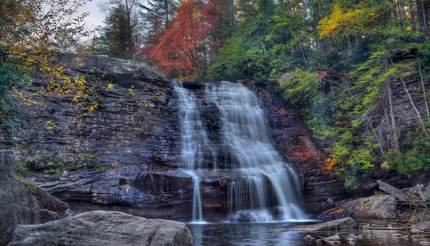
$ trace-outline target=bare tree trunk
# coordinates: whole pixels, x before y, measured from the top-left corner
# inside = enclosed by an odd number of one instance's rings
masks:
[[[166,0],[164,1],[165,7],[165,27],[166,29],[169,23],[169,7],[168,0]]]
[[[428,0],[417,0],[417,7],[420,24],[423,30],[427,33],[429,33],[428,21],[428,17],[427,15],[428,13],[426,1]]]
[[[389,107],[391,122],[391,127],[393,135],[394,147],[397,152],[401,151],[400,150],[399,142],[398,131],[395,118],[393,104],[392,97],[392,93],[391,86],[392,85],[388,84],[388,93]]]
[[[421,83],[422,88],[423,92],[424,102],[425,100],[425,106],[428,120],[429,118],[430,120],[430,112],[428,103],[427,99],[426,90],[424,82],[424,79],[420,63],[418,66],[419,67],[419,71]]]

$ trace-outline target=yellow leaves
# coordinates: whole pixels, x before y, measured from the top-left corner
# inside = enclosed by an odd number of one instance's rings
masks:
[[[95,111],[98,107],[98,103],[93,97],[94,92],[94,88],[90,87],[87,82],[83,75],[74,77],[72,77],[66,73],[64,67],[51,64],[45,61],[41,60],[41,70],[45,75],[49,77],[49,82],[46,88],[46,91],[51,94],[56,94],[66,96],[72,96],[72,101],[73,103],[86,111],[86,113],[91,113]]]
[[[343,35],[352,34],[365,34],[369,25],[377,19],[379,15],[374,9],[365,7],[359,4],[356,9],[346,10],[342,9],[339,4],[336,4],[333,9],[331,15],[324,18],[319,21],[318,26],[319,33],[321,38],[328,38],[339,34]]]
[[[335,32],[335,30],[339,28],[340,21],[342,18],[342,14],[343,14],[342,10],[339,5],[335,5],[335,6],[330,16],[324,18],[320,20],[318,24],[318,28],[320,33],[320,37],[323,38],[329,37],[331,34]]]
[[[106,84],[106,89],[108,90],[112,90],[113,88],[113,83],[110,82]]]
[[[44,127],[48,130],[51,130],[57,128],[57,124],[56,126],[55,122],[49,120],[44,123]]]
[[[98,105],[99,107],[98,102],[94,101],[88,105],[86,109],[87,111],[87,113],[91,113],[95,111],[98,107]]]

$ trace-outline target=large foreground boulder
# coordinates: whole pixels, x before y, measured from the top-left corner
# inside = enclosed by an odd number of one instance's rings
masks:
[[[176,245],[180,246],[191,245],[192,241],[192,237],[190,231],[184,223],[155,219],[146,219],[119,212],[105,211],[93,211],[38,225],[21,225],[16,228],[11,246],[38,245],[42,246],[64,245],[111,246],[116,246],[120,245],[125,246],[137,246]]]

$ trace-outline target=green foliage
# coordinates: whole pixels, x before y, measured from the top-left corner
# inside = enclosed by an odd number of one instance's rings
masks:
[[[401,151],[397,152],[393,150],[388,153],[387,162],[391,168],[397,171],[401,174],[408,175],[416,174],[418,172],[428,170],[430,169],[430,139],[421,131],[415,133],[411,132],[405,137],[405,141],[403,143],[403,147]]]
[[[267,78],[270,73],[269,58],[268,54],[265,52],[265,48],[263,43],[257,40],[247,40],[246,38],[238,37],[233,37],[227,41],[227,42],[219,51],[218,57],[209,69],[208,74],[209,78],[213,80],[222,79],[228,79],[232,80],[244,78],[252,78],[256,80],[263,80]]]
[[[429,75],[430,71],[430,41],[428,41],[424,43],[419,50],[418,55],[419,62],[420,64]]]
[[[12,124],[12,113],[15,105],[13,103],[11,92],[16,87],[23,85],[26,80],[25,74],[23,70],[18,66],[14,64],[6,61],[0,63],[0,82],[1,80],[0,87],[0,123],[9,126]]]
[[[293,72],[285,75],[280,79],[279,84],[283,90],[283,94],[284,98],[291,102],[295,107],[300,107],[311,104],[313,99],[318,95],[322,88],[322,83],[317,74],[313,72],[306,71],[301,69],[297,69]]]
[[[284,72],[286,68],[290,68],[295,69],[296,65],[303,65],[306,56],[309,55],[309,48],[304,45],[310,34],[309,29],[303,29],[298,27],[304,27],[310,21],[303,17],[306,13],[306,7],[295,1],[288,1],[276,4],[271,1],[262,0],[257,2],[257,6],[255,8],[250,4],[240,0],[239,7],[242,12],[240,18],[235,34],[231,38],[227,39],[224,45],[220,49],[214,62],[210,66],[206,77],[210,80],[225,79],[236,80],[234,79],[250,78],[256,80],[262,80],[275,79]]]

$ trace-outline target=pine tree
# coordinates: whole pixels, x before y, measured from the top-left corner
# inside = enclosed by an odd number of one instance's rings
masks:
[[[155,42],[156,37],[161,34],[161,32],[167,28],[177,10],[178,4],[178,0],[148,0],[143,3],[138,4],[143,11],[141,14],[143,23],[145,29],[145,43],[151,43]]]
[[[109,13],[105,21],[106,26],[102,31],[101,37],[96,37],[95,39],[100,45],[100,40],[102,40],[101,46],[105,47],[98,50],[106,50],[106,54],[111,56],[125,58],[132,58],[138,44],[139,32],[139,24],[137,16],[137,8],[138,0],[115,0],[110,3]]]

